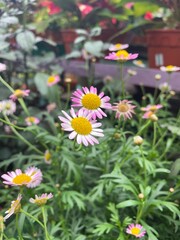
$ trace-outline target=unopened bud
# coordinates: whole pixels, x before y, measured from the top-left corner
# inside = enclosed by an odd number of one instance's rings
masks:
[[[175,91],[170,91],[170,95],[173,96],[176,94]]]
[[[65,79],[65,83],[67,83],[67,84],[72,82],[72,79],[68,77],[66,78]]]
[[[141,145],[143,142],[143,138],[140,136],[136,136],[132,139],[134,140],[134,144],[139,145]]]
[[[4,229],[4,220],[3,216],[0,216],[0,233],[3,233]]]
[[[145,194],[141,193],[137,196],[141,199],[144,199],[144,195]]]
[[[116,133],[114,135],[115,140],[116,139],[120,139],[121,135],[122,134]]]
[[[170,188],[169,190],[172,194],[175,190],[174,188]]]
[[[155,80],[159,81],[161,79],[161,75],[160,74],[156,74],[155,76]]]
[[[134,76],[138,73],[137,72],[131,69],[128,69],[127,72],[130,76]]]
[[[153,113],[150,117],[151,120],[156,122],[157,120],[158,122],[158,117],[154,114]]]

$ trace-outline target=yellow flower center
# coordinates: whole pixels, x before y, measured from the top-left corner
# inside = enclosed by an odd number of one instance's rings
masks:
[[[49,151],[46,151],[45,156],[44,156],[46,161],[50,161],[51,159],[51,155]]]
[[[140,229],[136,227],[132,228],[131,231],[132,235],[136,235],[135,236],[139,234],[140,233]]]
[[[115,44],[115,48],[121,48],[122,44],[118,43],[119,44]]]
[[[31,177],[23,173],[17,176],[13,179],[13,183],[19,185],[24,185],[28,184],[31,180]]]
[[[72,119],[71,124],[72,128],[79,134],[83,135],[87,135],[91,133],[92,129],[92,126],[89,120],[83,117],[79,117]]]
[[[93,110],[99,108],[101,104],[101,102],[100,97],[95,94],[91,93],[87,93],[89,94],[84,95],[81,101],[83,106],[84,107],[89,110]]]
[[[126,59],[129,55],[129,53],[125,50],[119,50],[116,54],[117,57],[124,58]]]
[[[53,83],[55,81],[55,77],[54,76],[50,76],[48,79],[48,83]]]
[[[47,200],[47,198],[42,198],[44,199],[35,199],[35,204],[36,204],[40,206],[46,204]]]
[[[169,65],[167,66],[166,67],[167,70],[171,70],[175,67],[173,65]]]
[[[6,110],[10,110],[11,108],[11,104],[10,103],[6,103],[5,108]]]
[[[33,117],[28,117],[27,120],[28,121],[32,123],[36,122],[35,121],[35,118]]]
[[[129,110],[129,106],[127,104],[121,103],[119,104],[118,105],[118,110],[121,112],[127,112]]]
[[[150,111],[154,111],[153,112],[157,110],[157,106],[155,105],[154,105],[150,107]]]
[[[14,95],[17,97],[23,97],[23,95],[24,95],[22,90],[18,89],[14,91]]]

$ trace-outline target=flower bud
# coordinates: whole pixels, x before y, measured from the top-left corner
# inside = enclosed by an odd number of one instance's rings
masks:
[[[161,75],[160,74],[156,74],[155,76],[155,80],[159,81],[161,79]]]
[[[174,188],[170,188],[169,191],[172,193],[175,191]]]
[[[116,139],[120,139],[121,135],[122,134],[116,133],[114,135],[115,140]]]
[[[170,95],[173,96],[176,94],[175,91],[170,91]]]
[[[151,120],[156,122],[157,120],[158,122],[158,117],[154,114],[153,113],[150,117]]]
[[[141,193],[137,196],[141,199],[144,199],[144,195],[145,194]]]
[[[143,138],[140,136],[136,136],[132,139],[134,140],[134,144],[137,145],[141,145],[143,142]]]

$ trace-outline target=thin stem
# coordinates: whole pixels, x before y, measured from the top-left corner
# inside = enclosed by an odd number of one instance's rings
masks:
[[[46,240],[50,240],[50,238],[48,232],[46,223],[47,221],[46,217],[45,210],[44,206],[41,207],[43,217],[44,227]]]
[[[19,222],[19,216],[17,212],[16,217],[16,228],[18,233],[18,237],[20,240],[24,240],[23,239],[21,232],[21,229],[20,231],[18,220]]]
[[[8,122],[1,118],[0,117],[0,121],[10,126],[14,126],[13,127],[18,129],[21,130],[25,130],[25,128],[19,127],[13,124]]]
[[[139,207],[137,214],[136,221],[136,223],[139,223],[139,221],[141,218],[143,211],[144,206],[144,202],[142,202],[142,203]]]
[[[125,85],[123,77],[123,62],[120,62],[120,75],[121,85],[122,95],[122,99],[126,98],[125,97]]]
[[[43,222],[41,222],[36,218],[32,215],[22,209],[21,208],[20,212],[25,214],[27,216],[34,220],[35,222],[39,223],[39,226],[40,224],[43,229],[44,229],[44,225],[41,223]]]
[[[68,109],[68,105],[70,100],[70,83],[67,83],[67,95],[66,108],[64,109]]]
[[[22,108],[28,117],[29,115],[30,117],[30,114],[23,99],[21,98],[18,99],[18,100]]]
[[[158,123],[154,122],[154,129],[153,133],[154,131],[153,138],[153,142],[152,146],[154,147],[156,142],[157,134],[157,130],[156,126],[158,126],[156,124]]]
[[[141,133],[150,125],[151,121],[149,121],[151,120],[147,121],[147,123],[140,129],[136,135],[140,135],[140,133]]]
[[[139,146],[143,160],[143,165],[144,177],[145,187],[147,184],[147,174],[146,167],[145,163],[146,159],[144,155],[142,145]]]
[[[20,134],[16,131],[16,129],[12,126],[10,121],[8,117],[4,114],[4,117],[6,121],[7,121],[10,126],[11,129],[16,136],[23,142],[31,148],[35,150],[38,154],[43,155],[45,154],[43,153],[28,141]]]

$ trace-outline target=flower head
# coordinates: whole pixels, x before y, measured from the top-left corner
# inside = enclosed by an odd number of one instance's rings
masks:
[[[153,16],[152,12],[149,11],[145,13],[144,18],[145,20],[150,21],[155,17]]]
[[[35,195],[35,199],[31,198],[30,199],[29,201],[34,204],[37,204],[39,206],[45,205],[48,199],[49,199],[53,198],[53,194],[52,193],[46,194],[48,193],[46,193],[42,194],[42,195],[38,197],[39,196]]]
[[[57,75],[53,75],[49,77],[47,83],[47,84],[49,87],[54,85],[59,82],[60,82],[60,77]]]
[[[109,53],[109,55],[105,57],[105,59],[112,60],[118,60],[122,62],[124,62],[128,60],[136,59],[138,56],[138,55],[136,52],[135,54],[129,53],[125,50],[120,50],[116,52]]]
[[[81,11],[82,17],[84,17],[88,14],[93,10],[93,7],[89,5],[85,4],[77,4],[80,11]]]
[[[14,170],[16,171],[7,172],[7,174],[3,174],[1,177],[6,181],[3,181],[4,184],[14,186],[25,186],[29,188],[33,188],[37,186],[41,183],[42,179],[42,171],[35,167],[29,167],[24,173],[19,169]]]
[[[71,116],[70,116],[64,111],[62,111],[66,118],[59,116],[59,118],[62,122],[61,127],[62,125],[63,130],[71,132],[68,139],[72,139],[76,138],[78,144],[82,144],[86,146],[91,145],[97,144],[99,143],[95,136],[100,137],[104,137],[103,130],[98,128],[103,124],[95,122],[92,118],[92,113],[88,113],[88,112],[81,109],[78,111],[78,114],[75,114],[73,107],[70,111]]]
[[[42,0],[40,3],[41,6],[46,7],[47,7],[47,10],[50,16],[51,15],[57,14],[61,12],[61,8],[59,6],[55,5],[53,1],[47,0],[43,1],[45,0]]]
[[[119,119],[120,119],[122,115],[124,118],[124,120],[132,118],[132,114],[134,114],[134,108],[137,107],[131,104],[133,102],[126,100],[121,100],[123,101],[119,101],[118,103],[115,103],[116,105],[112,107],[112,110],[116,111],[116,115],[115,117]]]
[[[11,94],[9,98],[13,100],[14,101],[18,99],[18,98],[22,98],[26,96],[29,96],[30,90],[28,89],[26,90],[16,89],[12,95]]]
[[[44,154],[44,159],[45,163],[50,164],[51,164],[52,160],[52,156],[49,150],[46,150]]]
[[[149,105],[140,109],[143,111],[147,111],[146,112],[152,111],[150,112],[156,112],[157,110],[162,108],[163,106],[160,104],[156,104],[158,105]]]
[[[159,87],[160,91],[163,92],[170,92],[171,90],[171,86],[166,82],[162,83],[159,85]]]
[[[146,111],[142,118],[147,119],[149,119],[153,121],[157,121],[158,119],[158,118],[155,113],[151,111],[147,111],[147,113]]]
[[[146,231],[142,228],[144,227],[139,224],[130,224],[126,230],[126,233],[130,234],[136,237],[136,238],[140,238],[144,236],[146,233]]]
[[[7,70],[6,69],[6,65],[2,63],[0,63],[0,72]]]
[[[29,126],[33,125],[34,123],[35,125],[39,124],[40,121],[37,117],[29,116],[30,117],[26,117],[25,120],[26,124]]]
[[[80,89],[76,90],[73,94],[72,101],[73,102],[72,107],[79,107],[86,111],[88,113],[92,113],[92,118],[95,119],[97,118],[95,117],[102,119],[102,118],[107,116],[102,110],[101,108],[107,109],[111,109],[111,105],[109,102],[110,98],[108,96],[104,96],[104,94],[102,91],[98,96],[97,92],[97,88],[91,86],[89,90],[87,87],[83,87],[81,91]]]
[[[142,60],[135,60],[134,59],[133,64],[139,67],[145,68],[146,66],[143,62]]]
[[[4,218],[4,221],[8,219],[10,216],[19,212],[21,208],[21,202],[20,204],[22,197],[22,196],[23,195],[19,194],[16,200],[11,202],[11,206],[10,209],[9,209],[4,213],[8,213],[7,214]]]
[[[141,145],[143,142],[143,138],[140,136],[134,136],[133,141],[134,139],[134,144],[137,145]]]
[[[128,2],[123,6],[127,9],[130,9],[134,6],[135,2]]]
[[[129,47],[129,44],[123,44],[117,43],[119,44],[112,45],[114,44],[110,45],[109,50],[110,51],[116,51],[125,49]]]
[[[4,100],[0,102],[0,111],[4,113],[6,115],[12,115],[16,110],[16,104],[11,100]]]
[[[160,69],[161,71],[169,73],[175,72],[180,70],[180,67],[175,66],[171,65],[167,65],[169,66],[161,66]]]

